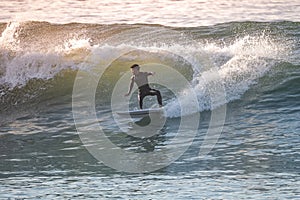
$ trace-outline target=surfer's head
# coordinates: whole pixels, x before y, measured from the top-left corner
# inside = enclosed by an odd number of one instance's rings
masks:
[[[135,75],[139,73],[140,66],[137,64],[135,64],[130,67],[131,69],[132,74]]]

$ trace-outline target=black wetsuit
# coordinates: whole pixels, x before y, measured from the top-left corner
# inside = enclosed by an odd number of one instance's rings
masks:
[[[137,85],[139,89],[139,92],[138,97],[140,109],[144,108],[143,107],[143,99],[147,96],[157,96],[157,100],[159,105],[162,106],[162,99],[160,91],[155,89],[150,88],[149,84],[148,83],[148,77],[149,73],[147,72],[139,72],[139,74],[138,76],[134,76],[132,77],[135,82]]]

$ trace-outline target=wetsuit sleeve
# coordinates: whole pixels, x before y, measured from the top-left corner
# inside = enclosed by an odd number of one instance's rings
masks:
[[[147,76],[153,75],[153,72],[146,72]]]

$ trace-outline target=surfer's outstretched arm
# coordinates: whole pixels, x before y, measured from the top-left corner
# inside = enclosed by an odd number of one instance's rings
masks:
[[[147,72],[147,75],[150,76],[151,75],[153,76],[157,73],[154,72]]]
[[[130,81],[128,92],[124,95],[126,96],[129,96],[133,88],[134,84],[134,77],[132,77],[131,79],[131,83]]]

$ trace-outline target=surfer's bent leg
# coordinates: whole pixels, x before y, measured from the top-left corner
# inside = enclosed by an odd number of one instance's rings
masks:
[[[155,94],[157,96],[157,100],[159,105],[162,106],[162,97],[160,91],[155,89],[151,89],[150,91],[150,95],[154,96]]]
[[[143,100],[145,97],[146,96],[151,94],[149,93],[151,88],[150,88],[148,84],[146,84],[141,86],[140,85],[139,90],[138,98],[140,109],[143,109]]]
[[[140,92],[138,96],[139,105],[140,109],[143,109],[143,100],[146,95],[145,93]]]
[[[145,85],[140,87],[139,88],[139,93],[138,97],[140,109],[143,109],[143,100],[145,97],[150,95],[151,96],[157,96],[157,99],[159,106],[162,106],[162,97],[160,91],[155,89],[150,88],[148,84]]]

